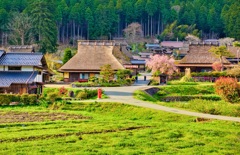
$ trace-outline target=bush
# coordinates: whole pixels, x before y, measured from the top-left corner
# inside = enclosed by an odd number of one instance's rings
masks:
[[[12,102],[11,101],[8,94],[0,94],[0,105],[8,105]]]
[[[183,76],[180,81],[181,82],[194,82],[194,79],[192,77],[188,76]]]
[[[214,94],[214,87],[212,86],[206,85],[202,86],[204,85],[184,85],[180,86],[180,87],[176,85],[171,85],[173,86],[160,87],[160,90],[162,90],[168,93],[168,94],[172,94],[187,95],[193,95],[210,94]]]
[[[33,105],[37,103],[37,95],[35,94],[29,94],[28,99],[28,103],[31,105]]]
[[[198,85],[198,83],[194,82],[188,82],[174,81],[169,81],[168,80],[167,85]]]
[[[208,100],[215,101],[220,101],[221,99],[222,98],[217,95],[181,95],[183,96],[173,95],[175,96],[171,96],[161,97],[160,100],[163,101],[169,102],[172,101],[170,102],[179,101],[188,101],[196,99]]]
[[[60,89],[59,87],[59,95],[63,96],[67,95],[68,91],[65,87],[61,87]]]
[[[44,88],[43,91],[43,96],[46,97],[47,97],[49,93],[55,92],[58,93],[58,89],[56,88]]]
[[[47,95],[47,100],[48,100],[52,103],[56,102],[55,101],[60,99],[59,94],[56,92],[52,92]]]
[[[87,99],[88,97],[88,93],[84,91],[82,91],[78,93],[76,97],[76,98],[83,99]]]
[[[97,89],[93,90],[89,89],[84,89],[85,90],[83,91],[87,93],[87,97],[88,99],[96,97],[98,93],[98,90]]]
[[[216,81],[215,86],[216,93],[222,97],[225,101],[233,103],[236,102],[240,101],[239,100],[239,95],[240,97],[239,91],[240,87],[237,82],[238,81],[233,78],[225,77],[221,77]]]

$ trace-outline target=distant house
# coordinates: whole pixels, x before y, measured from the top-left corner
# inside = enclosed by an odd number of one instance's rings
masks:
[[[44,57],[42,54],[34,53],[14,52],[10,52],[6,53],[5,51],[0,51],[0,93],[17,93],[21,94],[26,93],[41,93],[43,84],[45,81],[49,81],[49,78],[50,74]]]
[[[176,66],[181,69],[179,70],[184,72],[185,68],[189,68],[194,72],[202,72],[211,71],[212,69],[212,65],[214,62],[218,62],[220,61],[219,58],[209,51],[212,46],[213,45],[200,44],[196,45],[191,45],[189,46],[189,50],[184,58],[177,62]],[[224,57],[223,59],[224,67],[229,68],[227,67],[232,67],[233,65],[228,59]],[[231,51],[230,51],[231,53],[233,52]]]
[[[122,46],[121,44],[116,43],[113,41],[79,41],[78,44],[78,50],[77,54],[73,57],[65,64],[58,70],[64,74],[64,81],[67,82],[72,82],[76,81],[83,82],[87,81],[91,77],[98,77],[100,73],[100,67],[107,64],[110,64],[112,68],[116,71],[120,69],[125,69],[124,65],[128,65],[130,64],[131,54],[127,51],[126,46],[127,45]]]

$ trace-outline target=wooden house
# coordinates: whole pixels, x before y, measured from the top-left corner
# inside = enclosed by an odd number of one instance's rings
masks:
[[[124,65],[130,64],[131,55],[126,49],[126,45],[122,46],[121,44],[118,44],[113,41],[88,41],[84,40],[86,41],[79,41],[78,44],[78,50],[77,54],[73,56],[70,60],[58,70],[64,74],[64,81],[67,82],[73,82],[75,81],[84,82],[88,81],[89,78],[94,76],[98,77],[100,73],[100,67],[107,64],[110,64],[113,70],[116,71],[120,69],[125,69]]]
[[[48,70],[48,68],[45,59],[43,55],[38,53],[10,52],[6,53],[5,51],[0,51],[0,93],[21,93],[19,94],[26,93],[41,93],[43,84],[45,81],[49,81],[49,77],[51,74]]]
[[[180,70],[182,73],[186,68],[190,68],[192,72],[202,72],[211,71],[212,69],[212,65],[214,62],[218,62],[220,61],[218,57],[209,51],[210,49],[213,45],[199,44],[197,45],[189,45],[189,50],[183,58],[179,61],[178,60],[176,65]],[[225,68],[232,67],[233,65],[228,59],[228,58],[223,57],[223,61],[224,65]],[[232,53],[232,50],[229,51]]]

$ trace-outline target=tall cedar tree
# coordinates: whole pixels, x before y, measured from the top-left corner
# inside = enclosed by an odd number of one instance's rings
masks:
[[[34,27],[35,31],[36,39],[40,48],[40,52],[44,53],[49,52],[55,52],[57,49],[57,27],[55,23],[54,17],[55,9],[54,5],[53,0],[36,0],[31,3],[31,11],[30,13]]]

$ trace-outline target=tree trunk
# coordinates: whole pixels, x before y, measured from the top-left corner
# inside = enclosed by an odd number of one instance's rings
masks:
[[[69,24],[67,22],[67,28],[66,31],[67,29],[66,35],[66,40],[68,45],[69,41]]]
[[[149,25],[150,27],[149,15],[148,16],[148,37],[150,33],[149,32],[150,28]]]
[[[62,26],[62,43],[65,44],[65,26],[66,25]]]
[[[21,37],[21,45],[24,45],[24,34],[22,34]]]
[[[152,38],[153,30],[153,24],[152,15],[151,17],[151,36]]]
[[[77,38],[79,41],[80,29],[80,25],[78,23],[77,30]]]
[[[222,72],[224,69],[223,59],[221,55],[220,57],[221,69]]]
[[[158,27],[157,34],[160,35],[160,12],[159,10],[158,23]]]

